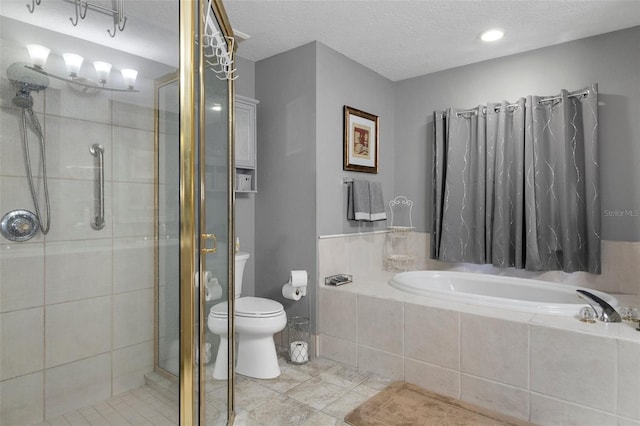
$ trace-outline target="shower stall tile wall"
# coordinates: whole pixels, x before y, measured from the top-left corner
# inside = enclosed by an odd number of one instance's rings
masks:
[[[153,91],[117,94],[112,92],[81,93],[66,83],[52,80],[48,89],[33,94],[35,111],[45,133],[51,205],[51,230],[45,237],[40,234],[28,242],[13,242],[0,238],[0,424],[33,424],[144,384],[144,374],[153,370],[154,196],[154,174]],[[33,209],[23,164],[18,108],[10,104],[16,90],[7,79],[5,71],[11,63],[30,61],[25,48],[3,38],[0,44],[0,215],[17,208]],[[88,151],[94,142],[103,145],[105,152],[105,228],[95,232],[89,224],[94,215],[95,158]],[[141,77],[139,86],[150,88],[153,84]],[[62,59],[52,53],[48,61],[53,65]],[[32,149],[33,161],[39,161],[39,151]]]

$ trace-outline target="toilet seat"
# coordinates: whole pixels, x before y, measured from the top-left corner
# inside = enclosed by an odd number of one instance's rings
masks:
[[[284,309],[283,305],[276,301],[264,298],[254,297],[242,297],[235,300],[235,313],[236,317],[253,318],[271,318],[280,316],[284,313]],[[210,311],[210,316],[217,318],[227,318],[228,306],[228,302],[222,302],[213,306]]]

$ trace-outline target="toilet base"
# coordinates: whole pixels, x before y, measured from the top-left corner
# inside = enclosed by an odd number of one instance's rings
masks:
[[[214,365],[213,378],[217,380],[227,380],[228,376],[228,339],[226,335],[221,335],[218,349]]]
[[[278,362],[273,336],[258,338],[251,336],[243,336],[237,335],[238,343],[236,373],[249,377],[260,379],[270,379],[277,378],[281,373]],[[212,377],[217,380],[227,380],[228,372],[228,339],[224,334],[221,338],[216,357]],[[256,354],[261,355],[256,358]]]
[[[270,379],[277,378],[281,373],[278,362],[273,335],[261,336],[237,334],[238,348],[237,355],[236,372],[245,376],[260,379]]]

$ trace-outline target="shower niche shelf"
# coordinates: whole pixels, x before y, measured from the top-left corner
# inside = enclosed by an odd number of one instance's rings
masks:
[[[389,202],[391,214],[390,227],[388,225],[384,248],[384,268],[388,271],[407,271],[415,268],[415,254],[413,245],[414,229],[412,225],[411,213],[413,205],[413,202],[404,196],[398,196]]]

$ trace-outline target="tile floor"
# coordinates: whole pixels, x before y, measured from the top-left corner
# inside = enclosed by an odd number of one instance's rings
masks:
[[[280,356],[281,376],[272,380],[257,380],[238,375],[236,381],[236,426],[289,426],[322,426],[345,425],[343,418],[351,410],[387,386],[392,380],[369,374],[361,373],[356,369],[325,358],[316,358],[303,365],[292,365]],[[148,386],[143,386],[89,407],[77,410],[44,422],[40,426],[85,425],[115,426],[130,425],[178,425],[177,403],[163,393]],[[206,386],[207,425],[226,425],[226,381],[216,381],[209,379]],[[207,369],[213,369],[211,364]]]
[[[178,424],[178,412],[176,403],[152,388],[146,385],[121,394],[99,403],[67,413],[44,422],[37,426],[87,426],[91,425],[108,426],[140,425],[151,426],[174,426]]]

